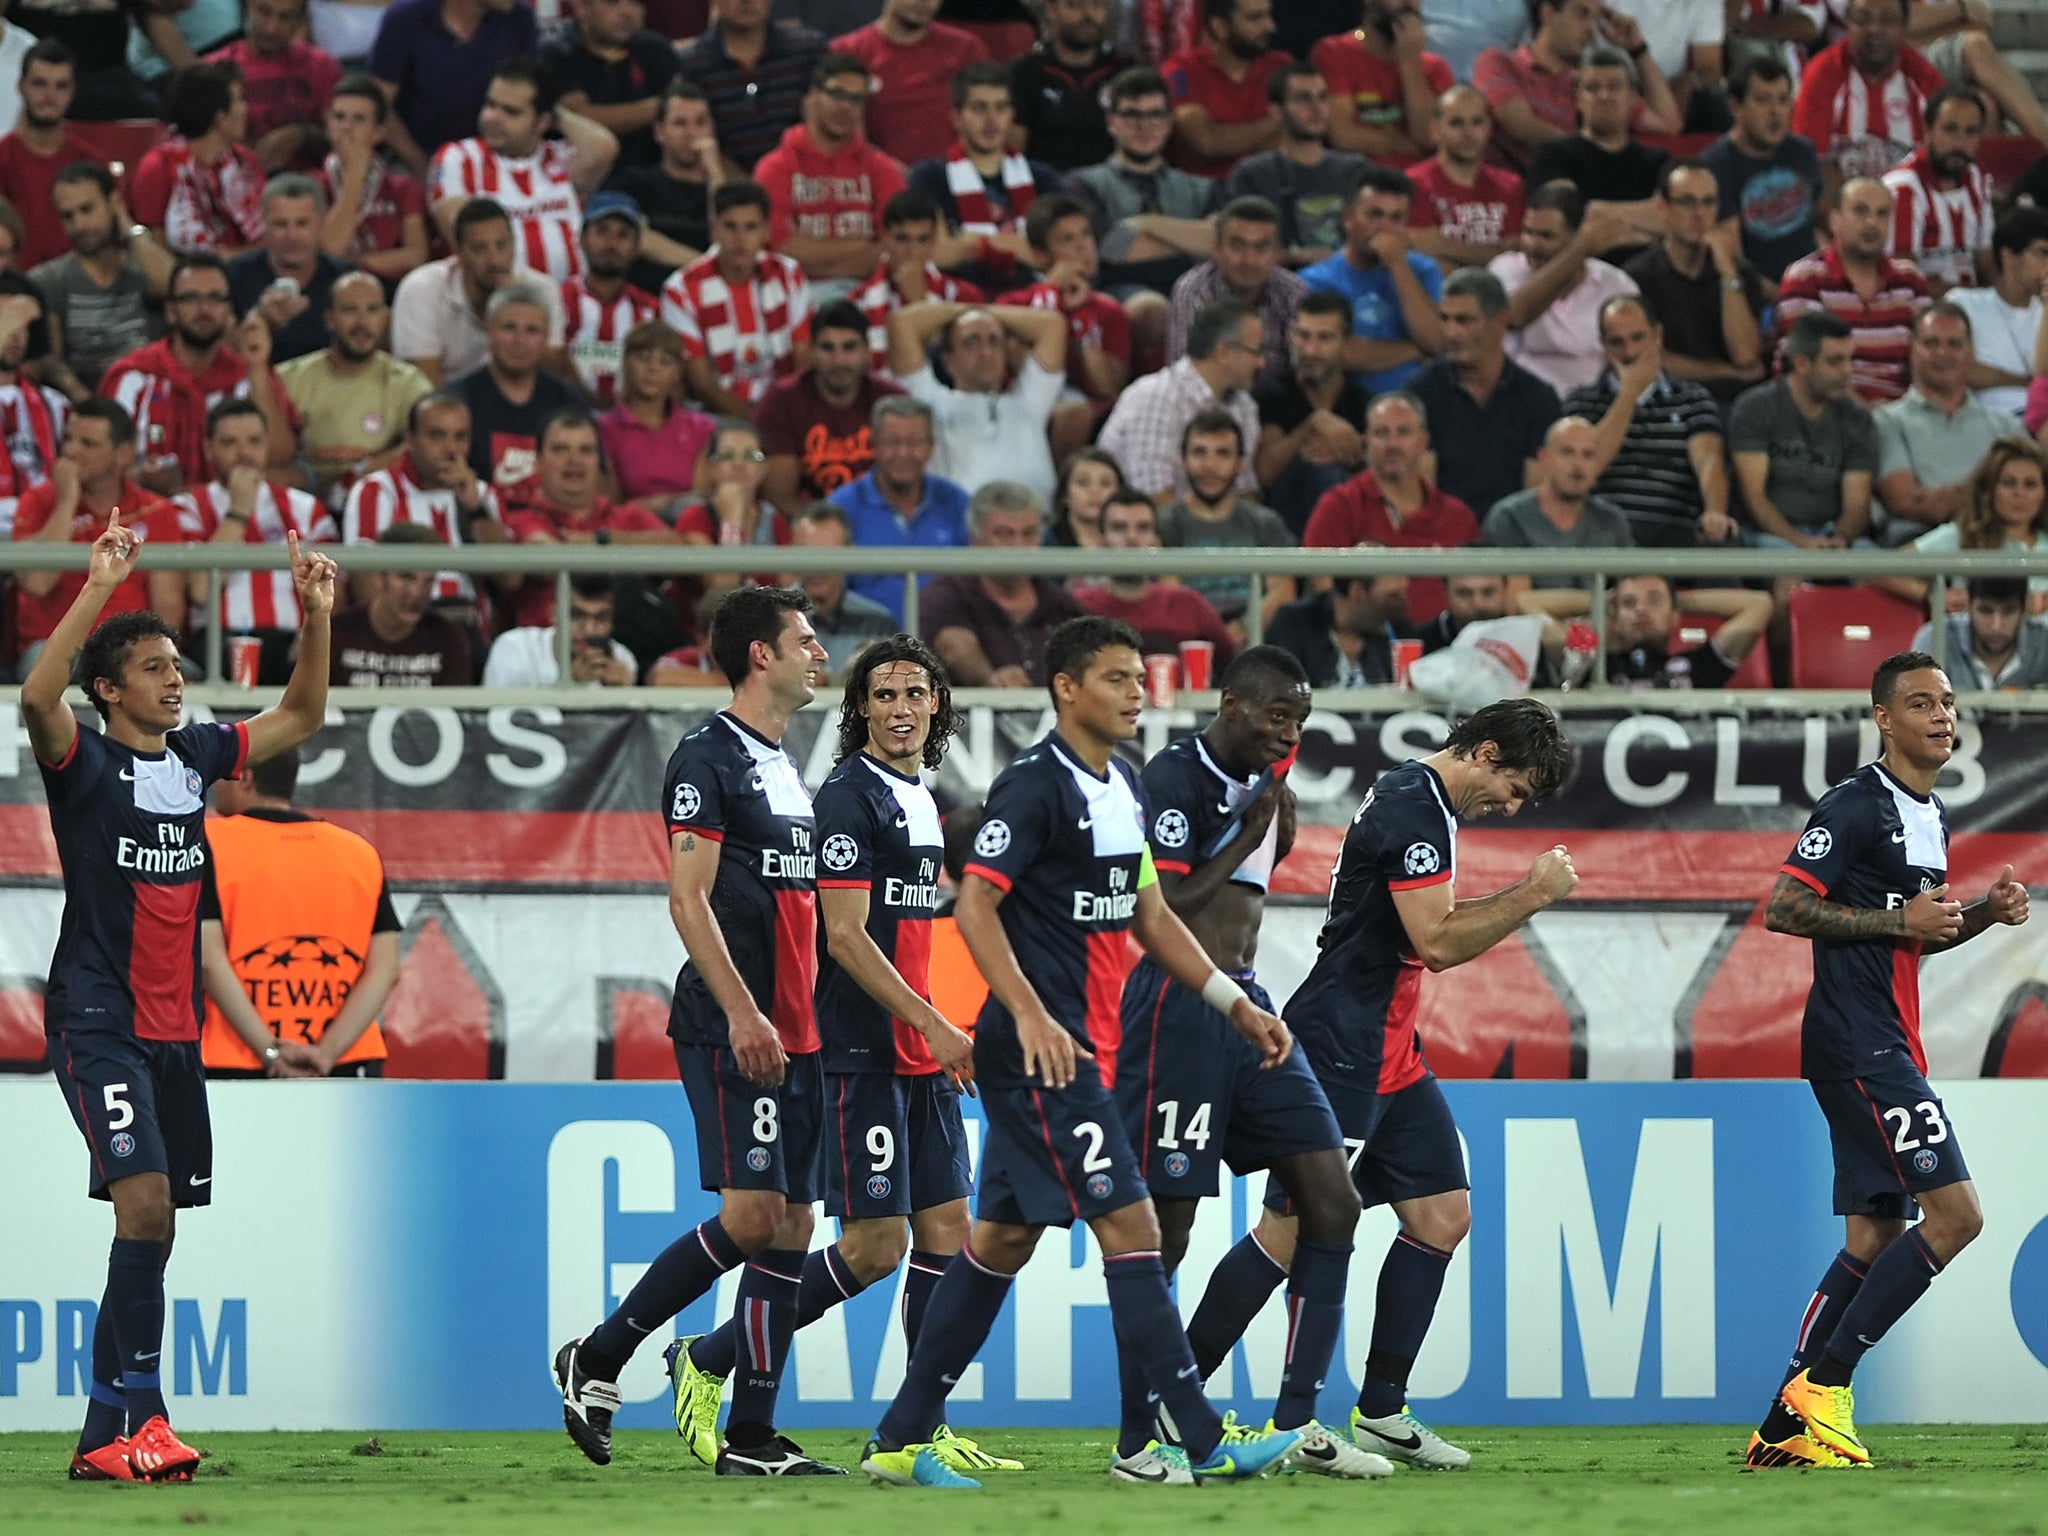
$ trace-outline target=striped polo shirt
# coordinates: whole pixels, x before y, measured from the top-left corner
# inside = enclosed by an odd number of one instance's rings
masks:
[[[1700,434],[1722,435],[1720,408],[1703,385],[1661,373],[1656,384],[1638,401],[1620,448],[1594,488],[1596,493],[1626,512],[1636,544],[1648,547],[1688,547],[1697,542],[1698,521],[1704,509],[1701,489],[1690,458],[1690,441]],[[1614,404],[1620,385],[1612,367],[1597,382],[1571,390],[1562,403],[1562,415],[1582,417],[1597,424]]]

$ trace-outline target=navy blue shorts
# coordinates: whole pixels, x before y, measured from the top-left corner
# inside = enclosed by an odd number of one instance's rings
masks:
[[[1279,1068],[1264,1069],[1258,1051],[1219,1013],[1147,956],[1133,971],[1124,990],[1116,1097],[1126,1131],[1151,1191],[1159,1197],[1195,1199],[1218,1194],[1221,1162],[1240,1173],[1271,1166],[1279,1158],[1337,1148],[1343,1140],[1328,1100],[1299,1046]],[[1254,1003],[1271,1011],[1272,1003],[1264,989],[1248,977],[1239,979]]]
[[[1811,1081],[1811,1088],[1829,1124],[1835,1166],[1834,1209],[1837,1214],[1912,1219],[1918,1216],[1916,1193],[1970,1180],[1964,1156],[1942,1105],[1924,1076],[1906,1060],[1903,1066],[1858,1079]]]
[[[1077,1219],[1088,1221],[1149,1197],[1112,1094],[1090,1062],[1083,1058],[1073,1081],[1062,1091],[1031,1085],[1008,1088],[980,1086],[986,1129],[976,1214],[978,1219],[1017,1226],[1070,1226]]]
[[[820,1195],[824,1097],[820,1052],[789,1056],[782,1084],[767,1089],[745,1079],[728,1047],[676,1042],[675,1052],[695,1123],[702,1187],[709,1192],[728,1188],[779,1191],[793,1204],[811,1205]]]
[[[1329,1093],[1329,1103],[1340,1129],[1355,1188],[1365,1209],[1469,1188],[1469,1179],[1455,1121],[1437,1079],[1427,1074],[1415,1083],[1392,1094]],[[1277,1180],[1269,1180],[1264,1205],[1281,1214],[1291,1214],[1291,1204]]]
[[[89,1194],[107,1200],[110,1183],[140,1173],[162,1173],[169,1178],[174,1206],[187,1209],[211,1204],[213,1146],[200,1041],[154,1041],[112,1031],[68,1030],[48,1037],[48,1052],[56,1080],[91,1152]]]
[[[831,1074],[826,1077],[827,1141],[824,1198],[827,1215],[854,1220],[900,1217],[969,1197],[973,1185],[958,1090],[943,1071],[911,1076],[882,1073]]]

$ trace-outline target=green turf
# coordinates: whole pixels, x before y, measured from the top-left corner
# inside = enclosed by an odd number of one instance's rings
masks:
[[[1868,1472],[1740,1472],[1738,1450],[1747,1430],[1683,1427],[1459,1431],[1475,1463],[1466,1474],[1401,1473],[1382,1483],[1351,1486],[1303,1476],[1244,1485],[1173,1490],[1109,1485],[1103,1473],[1111,1446],[1105,1431],[983,1432],[985,1445],[1025,1456],[1033,1470],[994,1478],[980,1494],[873,1488],[862,1477],[780,1484],[714,1479],[664,1433],[628,1432],[610,1469],[588,1466],[560,1434],[222,1434],[202,1437],[211,1459],[191,1486],[71,1485],[64,1480],[70,1436],[0,1434],[0,1530],[102,1536],[111,1530],[213,1529],[277,1536],[336,1532],[354,1536],[496,1536],[716,1532],[721,1536],[898,1536],[941,1529],[948,1536],[1015,1536],[1021,1527],[1058,1525],[1062,1536],[1188,1536],[1241,1522],[1265,1536],[1284,1520],[1286,1536],[1378,1530],[1412,1536],[1614,1531],[1659,1536],[1727,1531],[1752,1536],[1806,1514],[1813,1530],[1857,1528],[1838,1522],[1875,1519],[1886,1528],[2048,1536],[2048,1429],[2038,1426],[1879,1426],[1870,1435],[1882,1465]],[[802,1437],[811,1452],[849,1465],[859,1450],[852,1433],[819,1432]]]

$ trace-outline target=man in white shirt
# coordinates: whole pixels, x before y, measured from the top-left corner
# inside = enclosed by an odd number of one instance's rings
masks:
[[[570,684],[589,687],[619,687],[634,684],[638,674],[633,655],[613,637],[614,614],[613,577],[585,572],[571,578]],[[518,627],[505,632],[492,644],[485,666],[482,686],[500,688],[554,687],[562,680],[557,662],[555,625]]]
[[[1609,0],[1608,9],[1633,18],[1640,29],[1642,46],[1649,50],[1650,60],[1669,85],[1681,114],[1688,114],[1695,90],[1719,88],[1723,82],[1726,11],[1724,0]]]
[[[1990,246],[1994,278],[1990,286],[1955,289],[1947,296],[1970,320],[1976,358],[1968,382],[1986,407],[2018,417],[2024,413],[2027,388],[2035,373],[2034,362],[2043,315],[2042,289],[2048,282],[2048,211],[2027,205],[2012,208],[1994,227]]]
[[[1509,294],[1507,355],[1562,394],[1597,381],[1606,368],[1599,337],[1598,315],[1609,298],[1639,291],[1634,279],[1593,253],[1619,243],[1627,231],[1623,220],[1605,209],[1588,210],[1582,194],[1569,181],[1553,180],[1532,190],[1525,213],[1519,248],[1487,264]]]
[[[469,198],[454,220],[454,255],[418,267],[398,284],[392,310],[390,350],[396,357],[419,368],[435,386],[484,366],[490,356],[485,314],[491,295],[514,279],[517,262],[513,228],[506,210],[494,198]],[[550,347],[561,347],[564,334],[563,307],[558,284],[542,272],[518,274],[548,296]]]
[[[1050,500],[1057,482],[1046,429],[1064,386],[1068,323],[1062,311],[1006,305],[982,306],[929,302],[898,310],[889,317],[890,367],[908,394],[926,404],[934,415],[935,449],[930,470],[972,492],[994,480],[1017,481]],[[927,355],[927,347],[936,335],[953,386],[939,383]],[[1009,341],[1014,338],[1028,350],[1006,389]]]

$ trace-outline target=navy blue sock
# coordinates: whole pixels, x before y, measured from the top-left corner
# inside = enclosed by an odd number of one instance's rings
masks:
[[[121,1387],[126,1399],[128,1433],[133,1433],[155,1416],[168,1414],[161,1390],[160,1368],[165,1312],[163,1269],[165,1258],[162,1242],[116,1238],[111,1245],[105,1303],[110,1314],[120,1368]]]
[[[1176,1424],[1183,1444],[1194,1461],[1205,1460],[1221,1440],[1221,1417],[1204,1394],[1198,1368],[1172,1299],[1160,1253],[1155,1249],[1105,1256],[1103,1264],[1108,1300],[1120,1353],[1134,1357],[1140,1370]]]
[[[933,1290],[900,1390],[878,1426],[877,1435],[886,1450],[926,1442],[943,1418],[947,1396],[989,1335],[1015,1278],[984,1267],[974,1256],[970,1246],[962,1246]]]
[[[1431,1324],[1452,1253],[1432,1247],[1403,1232],[1396,1236],[1381,1270],[1376,1296],[1375,1315],[1365,1374],[1358,1401],[1360,1413],[1377,1419],[1399,1413],[1405,1404],[1409,1374]]]
[[[1832,1337],[1849,1302],[1855,1297],[1869,1271],[1866,1265],[1845,1251],[1839,1252],[1821,1280],[1802,1317],[1802,1323],[1780,1387],[1802,1371],[1809,1369],[1820,1357]],[[1804,1428],[1776,1396],[1758,1432],[1765,1441],[1775,1443],[1804,1432]]]
[[[1298,1241],[1288,1285],[1289,1328],[1282,1385],[1272,1420],[1279,1429],[1296,1428],[1315,1418],[1317,1399],[1326,1378],[1342,1325],[1344,1300],[1353,1248],[1303,1240]]]
[[[901,1321],[908,1349],[914,1352],[921,1335],[925,1315],[933,1293],[951,1260],[951,1256],[913,1249],[908,1257],[901,1307]]]
[[[798,1299],[807,1259],[801,1250],[768,1250],[754,1256],[744,1270],[738,1288],[734,1318],[742,1345],[734,1378],[732,1407],[726,1435],[727,1443],[744,1448],[764,1444],[773,1438],[773,1424],[783,1369],[797,1325]]]
[[[1120,1423],[1117,1453],[1120,1457],[1134,1455],[1159,1436],[1158,1415],[1159,1397],[1153,1393],[1140,1363],[1138,1351],[1126,1342],[1120,1330],[1116,1335],[1120,1402]]]
[[[1287,1279],[1287,1271],[1270,1257],[1253,1234],[1247,1234],[1215,1265],[1186,1333],[1202,1378],[1206,1380],[1216,1372],[1275,1291]]]
[[[1917,1302],[1944,1266],[1917,1230],[1911,1228],[1876,1257],[1855,1296],[1844,1311],[1819,1360],[1809,1368],[1809,1378],[1819,1385],[1846,1386],[1865,1352],[1881,1340],[1892,1326]]]
[[[796,1328],[801,1330],[833,1308],[859,1294],[865,1288],[836,1246],[811,1252],[805,1260],[797,1298]],[[690,1349],[690,1358],[697,1367],[722,1378],[730,1375],[736,1364],[738,1344],[735,1320],[729,1319],[724,1325],[697,1341]]]
[[[745,1257],[715,1216],[675,1241],[657,1257],[617,1310],[586,1337],[581,1352],[585,1367],[600,1380],[615,1380],[626,1362],[650,1333],[670,1321],[685,1307],[712,1288],[722,1273],[739,1265]]]
[[[125,1394],[121,1386],[121,1361],[114,1331],[110,1293],[102,1298],[96,1316],[93,1336],[91,1381],[85,1419],[78,1444],[80,1453],[93,1451],[111,1443],[125,1434],[127,1405]]]

